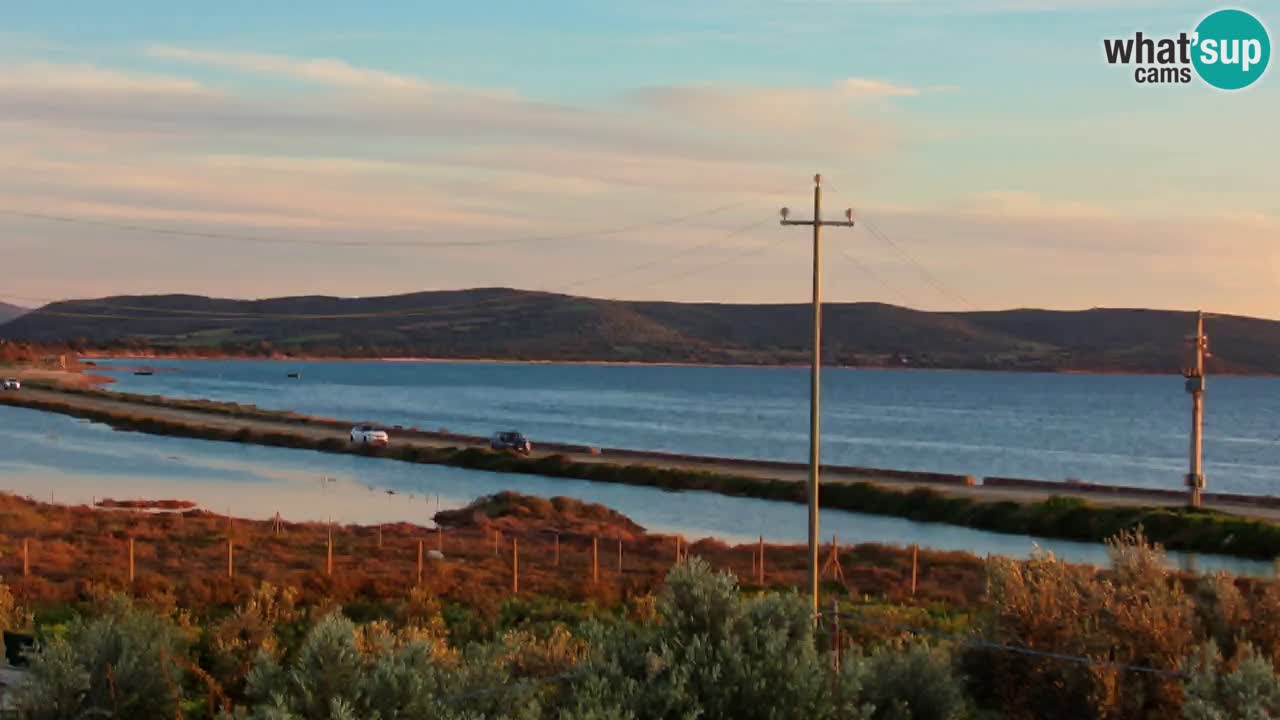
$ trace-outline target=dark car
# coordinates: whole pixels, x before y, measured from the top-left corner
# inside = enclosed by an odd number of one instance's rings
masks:
[[[509,450],[524,454],[529,454],[532,450],[532,443],[520,433],[515,431],[503,431],[493,435],[490,442],[491,448],[495,450]]]

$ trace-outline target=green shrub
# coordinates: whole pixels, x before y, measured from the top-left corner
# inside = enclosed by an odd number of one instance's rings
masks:
[[[109,600],[103,614],[93,619],[77,619],[68,626],[65,637],[54,638],[38,649],[31,661],[29,681],[16,690],[14,700],[19,717],[29,720],[56,720],[87,717],[116,717],[143,720],[167,720],[177,716],[182,698],[183,668],[186,664],[186,648],[182,636],[171,621],[153,612],[136,607],[124,596],[115,596]]]
[[[1187,720],[1264,720],[1280,716],[1280,682],[1270,661],[1255,654],[1251,646],[1242,645],[1232,667],[1226,667],[1216,645],[1211,642],[1203,646],[1198,654],[1185,665],[1187,679],[1184,686],[1185,700],[1181,715]]]
[[[886,647],[865,658],[854,657],[849,660],[865,666],[860,673],[861,701],[870,708],[870,720],[958,720],[967,709],[961,682],[953,672],[949,653],[920,643],[899,647]]]

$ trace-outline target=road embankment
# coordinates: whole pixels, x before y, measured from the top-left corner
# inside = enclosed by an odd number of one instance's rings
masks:
[[[395,427],[389,448],[356,447],[347,440],[352,421],[313,417],[231,403],[143,396],[76,387],[33,387],[0,395],[1,404],[80,417],[130,431],[376,457],[398,461],[646,486],[673,491],[695,490],[797,503],[805,502],[806,466],[799,464],[542,443],[531,457],[490,451],[482,437]],[[919,521],[946,523],[991,531],[1100,542],[1127,528],[1142,526],[1151,538],[1175,550],[1270,558],[1280,556],[1280,510],[1272,500],[1237,496],[1217,497],[1210,508],[1195,510],[1182,507],[1180,493],[998,478],[986,485],[969,476],[824,465],[821,501],[826,508],[896,516]]]

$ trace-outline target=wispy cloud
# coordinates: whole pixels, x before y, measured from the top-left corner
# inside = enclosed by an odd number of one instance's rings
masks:
[[[357,67],[341,60],[324,58],[312,59],[300,59],[268,54],[203,50],[163,45],[148,47],[146,54],[152,58],[228,69],[253,74],[281,76],[313,83],[369,90],[429,90],[433,87],[420,79],[378,70]]]
[[[55,93],[66,92],[126,94],[211,95],[212,91],[193,80],[171,76],[128,73],[88,64],[66,64],[27,63],[14,65],[0,65],[0,88],[13,91],[24,90],[39,90]]]

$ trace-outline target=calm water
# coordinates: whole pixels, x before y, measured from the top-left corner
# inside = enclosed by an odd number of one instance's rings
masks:
[[[808,377],[805,369],[412,362],[159,361],[155,376],[135,376],[127,371],[113,373],[122,391],[220,399],[336,417],[481,434],[512,427],[540,439],[608,446],[800,461],[807,457]],[[1059,480],[1074,478],[1105,483],[1181,488],[1186,461],[1189,402],[1180,377],[834,370],[824,372],[823,461],[886,468]],[[1210,489],[1255,494],[1280,494],[1280,378],[1210,378],[1206,402],[1205,464]],[[137,362],[107,362],[104,370]],[[302,371],[302,379],[286,378],[291,371]]]
[[[654,532],[677,532],[693,537],[713,536],[743,543],[761,535],[771,542],[804,542],[807,514],[803,506],[696,492],[670,493],[654,489],[520,475],[503,475],[353,456],[120,432],[65,416],[0,406],[0,489],[59,502],[87,503],[96,498],[175,498],[192,500],[211,510],[264,519],[279,511],[288,519],[368,523],[404,520],[429,525],[436,509],[460,507],[476,497],[508,489],[545,497],[563,495],[612,506]],[[838,535],[842,542],[876,542],[1026,557],[1037,545],[1076,562],[1103,563],[1106,555],[1099,545],[998,534],[956,527],[835,511],[822,512],[823,536]],[[1196,560],[1199,570],[1228,569],[1236,573],[1271,576],[1271,563],[1202,555]],[[1173,561],[1184,566],[1189,559],[1175,555]]]

